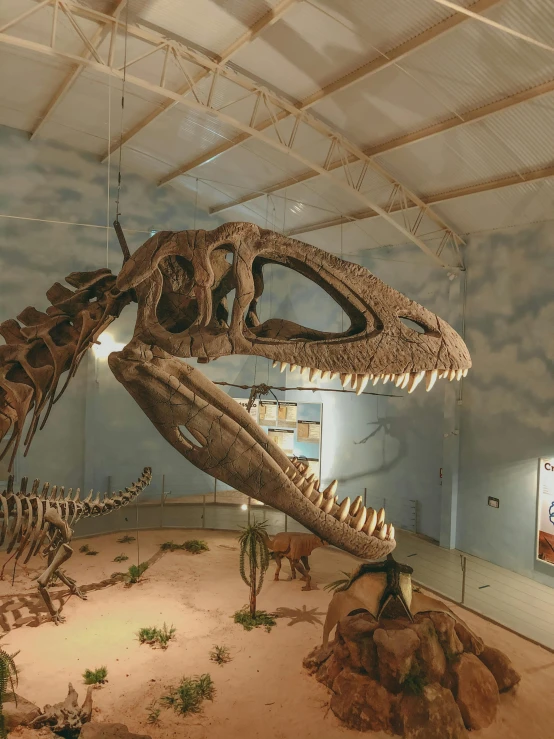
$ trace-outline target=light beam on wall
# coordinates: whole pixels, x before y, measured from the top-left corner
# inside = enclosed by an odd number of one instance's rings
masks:
[[[110,353],[117,351],[121,351],[125,345],[124,343],[116,342],[112,335],[108,332],[103,332],[98,339],[98,343],[93,345],[93,353],[96,358],[105,359],[109,356]]]

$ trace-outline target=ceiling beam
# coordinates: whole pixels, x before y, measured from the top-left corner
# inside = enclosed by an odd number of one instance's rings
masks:
[[[83,57],[63,49],[53,33],[45,43],[40,43],[7,33],[0,33],[0,43],[86,66],[96,71],[116,78],[182,104],[186,107],[256,137],[270,147],[295,159],[326,178],[366,207],[376,211],[405,237],[406,241],[415,244],[437,264],[446,269],[463,269],[459,247],[464,242],[446,222],[427,206],[420,198],[368,157],[344,136],[307,112],[298,110],[287,100],[271,92],[246,75],[242,74],[183,44],[169,41],[163,36],[137,26],[124,24],[119,19],[110,17],[69,0],[63,0],[64,12],[94,19],[101,23],[110,23],[112,31],[110,46],[114,48],[118,37],[121,44],[128,35],[147,41],[165,58],[169,47],[175,62],[186,78],[190,77],[184,65],[195,65],[211,74],[211,84],[205,97],[192,87],[193,96],[184,96],[167,86],[166,75],[162,72],[159,85],[142,76],[131,75],[114,65],[114,53],[110,54],[107,60]],[[378,174],[391,188],[390,207],[397,201],[406,209],[413,204],[413,222],[408,216],[400,223],[392,217],[388,210],[373,202],[363,191],[363,183],[368,171]],[[235,89],[238,99],[245,100],[245,91],[252,102],[254,112],[249,124],[214,106],[216,84],[222,79],[226,80],[228,90]],[[310,160],[294,147],[297,139],[296,132],[300,125],[307,127],[327,141],[328,149],[324,162]],[[270,136],[254,129],[255,115],[261,102],[276,119]],[[282,110],[297,118],[291,134],[279,130],[277,117]],[[328,165],[337,153],[345,161],[344,176],[337,176],[328,170]],[[434,222],[433,235],[428,244],[420,229],[429,227],[429,221]],[[441,255],[446,248],[452,250],[456,264],[451,264]],[[346,162],[347,157],[355,157],[355,172]],[[44,32],[48,37],[47,25],[43,24]],[[57,6],[57,0],[51,0],[50,5]]]
[[[453,117],[419,130],[364,149],[364,153],[371,158],[436,136],[453,129],[457,129],[469,124],[483,120],[490,116],[520,104],[531,101],[547,94],[554,92],[554,79],[544,83],[462,114]],[[241,205],[262,196],[277,192],[312,179],[317,176],[311,171],[307,171],[254,192],[248,193],[235,200],[210,208],[209,213],[214,214]],[[329,165],[330,171],[341,168],[345,165],[339,158]]]
[[[322,100],[338,92],[342,91],[380,71],[398,62],[405,57],[441,36],[469,20],[466,15],[458,13],[454,14],[388,52],[371,59],[358,68],[320,89],[302,101],[296,102],[297,110],[306,110]],[[227,141],[187,163],[181,169],[181,175],[240,145],[252,137],[243,133],[231,140]],[[476,13],[483,13],[503,0],[478,0],[471,8]],[[256,126],[257,130],[262,131],[271,126],[272,122],[271,118],[267,118]],[[287,114],[283,112],[280,120],[287,118]]]
[[[462,197],[498,190],[506,187],[538,181],[554,177],[554,165],[537,170],[514,174],[498,179],[479,183],[427,196],[422,196],[421,200],[429,206]],[[287,236],[293,236],[312,232],[346,224],[356,221],[371,219],[380,215],[370,208],[349,213],[336,218],[321,221],[285,231]],[[399,208],[395,206],[390,211],[391,213],[398,212]]]
[[[31,132],[30,138],[33,139],[37,136],[43,126],[50,118],[55,109],[76,82],[85,68],[83,64],[77,64],[68,74],[60,86],[49,101]],[[105,39],[110,30],[107,24],[100,26],[90,39],[90,44],[93,48],[98,49]],[[115,0],[111,13],[111,17],[118,17],[121,13],[127,4],[128,0]],[[82,56],[87,59],[91,57],[92,51],[87,47],[82,51]]]
[[[225,63],[236,53],[284,16],[284,14],[301,0],[282,0],[277,5],[266,13],[220,54],[215,56],[219,63]],[[162,105],[157,107],[120,137],[111,143],[107,152],[100,158],[104,162],[115,152],[162,115],[179,104],[174,100],[167,100]],[[202,71],[192,80],[194,85],[209,75],[209,71]],[[191,86],[188,82],[177,91],[181,95],[185,95],[191,91]]]

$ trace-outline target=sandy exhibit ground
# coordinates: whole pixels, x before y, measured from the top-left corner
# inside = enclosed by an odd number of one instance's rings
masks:
[[[181,551],[164,555],[151,566],[140,583],[128,588],[121,583],[91,588],[87,602],[71,596],[63,611],[68,621],[58,627],[48,621],[35,628],[26,625],[14,629],[15,621],[37,623],[35,585],[20,569],[13,586],[8,579],[0,583],[0,600],[5,628],[12,628],[3,640],[9,651],[21,650],[16,663],[22,668],[18,693],[41,706],[63,700],[70,680],[84,699],[83,671],[105,665],[108,669],[108,683],[94,691],[94,720],[126,723],[131,731],[159,737],[189,737],[193,739],[240,739],[258,737],[266,739],[342,739],[359,734],[343,727],[328,708],[329,692],[302,669],[302,658],[321,641],[322,626],[330,596],[322,586],[356,564],[350,556],[330,548],[315,550],[310,561],[317,589],[303,593],[300,581],[273,582],[273,562],[259,599],[259,607],[282,615],[271,634],[259,629],[249,632],[233,622],[232,614],[246,603],[248,592],[239,575],[236,533],[184,530],[139,532],[140,562],[153,556],[165,540],[207,539],[211,551],[196,556]],[[523,679],[514,695],[503,695],[496,722],[488,729],[472,734],[481,739],[541,739],[554,736],[552,697],[554,682],[554,654],[462,609],[456,610],[487,643],[508,653]],[[137,560],[137,543],[117,544],[120,534],[75,541],[75,553],[65,570],[81,584],[98,584]],[[214,702],[205,702],[202,713],[181,718],[171,709],[162,709],[159,726],[147,725],[147,706],[183,677],[210,673],[217,689]],[[139,644],[135,633],[143,626],[161,625],[165,622],[177,628],[176,638],[165,651]],[[224,645],[230,649],[232,662],[220,667],[208,659],[213,645]],[[100,552],[94,557],[77,551],[83,543]],[[131,558],[121,566],[112,560],[122,552]],[[41,561],[34,557],[29,573],[38,571]],[[289,578],[288,563],[284,563],[281,577]],[[379,733],[371,736],[382,739],[389,735]]]

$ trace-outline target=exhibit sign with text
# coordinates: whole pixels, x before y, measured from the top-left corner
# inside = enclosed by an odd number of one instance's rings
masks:
[[[554,565],[554,459],[545,459],[543,458],[539,460],[539,480],[537,500],[537,555],[538,559],[551,565]]]

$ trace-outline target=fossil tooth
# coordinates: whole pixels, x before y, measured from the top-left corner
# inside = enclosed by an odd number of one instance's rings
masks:
[[[287,363],[285,362],[281,362],[280,367],[280,371],[282,374],[285,370],[287,366]]]
[[[455,378],[456,374],[456,370],[450,370],[449,375],[449,381],[451,381]]]
[[[323,371],[321,374],[321,379],[323,380],[327,380],[330,376],[330,371]]]
[[[322,504],[324,500],[322,491],[320,492],[316,499],[313,502],[314,506],[319,507],[317,508],[321,507]]]
[[[309,373],[309,369],[311,368],[301,366],[300,368],[300,372],[301,376],[306,375],[304,374]]]
[[[366,508],[362,505],[356,516],[351,524],[353,528],[357,531],[361,531],[365,523],[367,514]]]
[[[342,502],[339,507],[338,512],[336,516],[340,522],[344,522],[348,514],[350,507],[350,498],[346,497]]]
[[[433,387],[437,379],[438,375],[438,370],[434,369],[434,370],[426,372],[426,391],[429,392]]]
[[[326,499],[333,498],[335,496],[338,485],[338,484],[337,480],[333,480],[331,484],[323,491]]]
[[[356,388],[357,380],[357,375],[358,374],[354,373],[351,375],[350,384],[351,388],[354,389]]]
[[[391,524],[389,524],[388,537],[388,539],[393,540],[394,540],[395,536],[395,529],[393,525]]]
[[[385,508],[380,508],[377,514],[377,526],[380,527],[384,524],[385,520]]]
[[[409,382],[411,377],[411,374],[408,372],[406,372],[404,376],[404,378],[401,384],[401,389],[405,389]]]
[[[463,370],[462,369],[458,369],[456,373],[456,378],[458,381],[462,378],[463,374]]]
[[[309,375],[309,379],[310,381],[314,381],[318,379],[321,375],[321,371],[318,369],[311,369]]]
[[[314,490],[314,484],[312,481],[303,491],[303,495],[309,500],[311,497]]]
[[[366,522],[362,529],[368,536],[372,536],[376,526],[377,522],[377,512],[372,508],[367,509]]]
[[[384,525],[377,529],[374,534],[378,539],[383,540],[386,538],[387,531],[387,527]]]
[[[351,516],[355,516],[359,509],[361,504],[362,504],[362,496],[357,496],[354,500],[350,508],[349,512]]]
[[[344,389],[349,382],[350,382],[351,378],[351,374],[345,373],[341,373],[340,375],[342,386]]]
[[[306,476],[306,478],[307,482],[312,483],[310,482],[314,481],[315,475],[312,471],[310,474]]]
[[[401,373],[403,374],[398,375],[396,379],[395,384],[396,387],[400,387],[401,386],[403,382],[405,377],[405,373]]]
[[[291,373],[295,371],[297,369],[298,365],[294,364],[290,364],[290,371]]]
[[[380,376],[381,375],[375,375],[373,380],[372,385],[374,386],[379,382]]]
[[[388,382],[390,378],[390,374],[385,374],[383,378],[383,385],[387,383]]]
[[[332,380],[336,379],[339,375],[339,373],[337,372],[332,372],[330,376],[330,380]]]
[[[464,378],[467,377],[468,371],[468,369],[466,368],[462,371],[462,375]]]
[[[412,375],[410,381],[408,385],[408,393],[412,393],[414,391],[425,375],[425,370],[420,372]]]
[[[332,510],[335,504],[335,496],[333,496],[324,501],[324,505],[322,506],[322,510],[327,514],[331,513]]]
[[[278,364],[277,360],[273,360],[272,365],[273,368],[275,368]]]
[[[365,373],[367,374],[358,375],[358,379],[356,389],[356,394],[359,395],[364,391],[369,381],[369,374]]]

